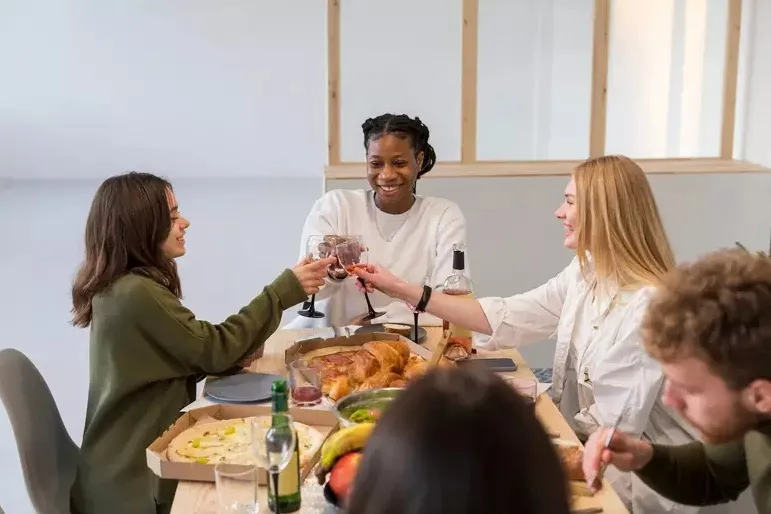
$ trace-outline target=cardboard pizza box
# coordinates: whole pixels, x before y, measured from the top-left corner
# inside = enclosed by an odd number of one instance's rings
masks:
[[[398,334],[382,332],[373,332],[369,333],[356,334],[331,338],[315,338],[299,341],[288,348],[285,352],[285,361],[287,365],[298,358],[306,354],[320,350],[335,347],[362,347],[366,342],[377,341],[392,341],[401,340],[407,343],[411,352],[427,360],[430,359],[432,352],[423,346],[416,344],[412,341]]]
[[[198,422],[215,421],[271,414],[271,407],[263,405],[241,405],[226,404],[203,407],[186,412],[146,449],[147,466],[158,476],[162,478],[181,480],[211,482],[215,481],[214,464],[183,463],[169,461],[166,456],[166,449],[175,437]],[[290,413],[295,421],[311,426],[321,432],[325,439],[340,428],[334,411],[294,407],[290,409]],[[301,471],[301,484],[312,471],[320,457],[320,448],[308,461]],[[268,485],[268,474],[264,469],[260,469],[258,478],[261,485]]]

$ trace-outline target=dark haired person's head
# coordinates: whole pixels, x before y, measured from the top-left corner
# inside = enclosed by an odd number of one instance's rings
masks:
[[[406,212],[412,205],[416,182],[421,176],[429,172],[436,162],[436,154],[429,142],[429,129],[418,117],[412,118],[404,114],[393,114],[387,113],[376,117],[367,119],[362,125],[367,161],[368,180],[375,193],[375,200],[378,207],[385,212],[395,214]]]
[[[409,387],[386,411],[367,444],[352,491],[348,512],[358,514],[510,514],[515,505],[517,514],[569,514],[567,479],[556,451],[532,410],[514,390],[499,377],[490,372],[437,368],[426,374]]]
[[[73,308],[73,323],[77,326],[86,327],[90,324],[92,315],[91,299],[104,290],[116,279],[129,272],[144,274],[164,285],[177,296],[181,296],[181,287],[174,259],[185,254],[184,232],[190,223],[180,215],[171,184],[167,181],[150,173],[130,172],[108,178],[99,187],[93,199],[87,220],[85,234],[85,258],[75,277],[72,290]]]

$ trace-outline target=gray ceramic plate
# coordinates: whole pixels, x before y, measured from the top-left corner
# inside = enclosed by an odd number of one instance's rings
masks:
[[[370,325],[365,325],[360,327],[354,332],[358,334],[364,333],[381,332],[386,332],[383,324],[374,324]],[[418,326],[418,343],[422,343],[425,339],[427,335],[427,332],[425,328],[421,326]],[[410,326],[410,335],[409,339],[414,342],[414,326],[400,323],[392,323],[396,325]]]
[[[203,393],[219,401],[230,402],[257,402],[271,399],[271,387],[274,380],[287,380],[279,375],[256,373],[241,373],[234,375],[208,380],[204,388]]]

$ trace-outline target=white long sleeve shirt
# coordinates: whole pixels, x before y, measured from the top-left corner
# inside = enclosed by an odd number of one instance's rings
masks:
[[[490,339],[480,338],[476,343],[484,347],[511,347],[557,337],[551,395],[565,418],[578,434],[588,435],[599,427],[612,425],[624,410],[618,430],[643,437],[658,444],[683,444],[693,440],[696,433],[663,404],[661,398],[664,378],[660,365],[646,353],[642,345],[639,327],[654,289],[649,287],[629,291],[607,286],[604,291],[592,290],[593,271],[588,269],[586,278],[582,275],[577,256],[561,273],[536,289],[507,298],[483,298],[479,300],[493,331]],[[653,492],[635,476],[609,468],[606,476],[633,514],[650,514],[668,512],[698,512],[696,508],[677,505]]]
[[[381,211],[375,206],[373,190],[332,190],[316,201],[306,219],[300,242],[300,257],[306,256],[308,237],[312,235],[360,235],[370,251],[370,261],[384,267],[407,282],[419,284],[428,276],[430,286],[440,285],[452,271],[453,243],[467,243],[466,221],[459,207],[453,202],[442,198],[417,196],[412,207],[405,214],[391,215]],[[338,281],[329,279],[316,296],[316,309],[325,313],[325,318],[313,319],[299,316],[284,327],[292,329],[348,325],[367,311],[364,295],[357,289],[353,277]],[[413,313],[404,302],[394,300],[379,292],[370,293],[370,299],[375,310],[387,312],[383,315],[372,323],[413,323]],[[440,325],[442,321],[424,312],[420,317],[420,325]],[[467,274],[469,269],[468,253],[465,261]]]

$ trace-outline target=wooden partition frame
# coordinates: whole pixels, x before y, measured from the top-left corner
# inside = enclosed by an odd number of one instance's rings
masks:
[[[461,134],[461,160],[457,162],[439,161],[427,178],[472,177],[543,176],[568,175],[580,161],[539,160],[523,161],[477,161],[477,118],[478,0],[462,0],[462,21]],[[771,171],[765,167],[734,159],[733,154],[738,68],[742,10],[742,0],[728,0],[728,12],[720,150],[719,157],[647,159],[636,159],[649,174],[764,172]],[[328,113],[329,163],[325,168],[324,181],[331,180],[364,178],[364,164],[360,162],[342,163],[340,151],[341,134],[340,115],[341,104],[340,75],[340,0],[328,0]],[[611,0],[594,0],[593,45],[588,157],[600,156],[605,153]]]

